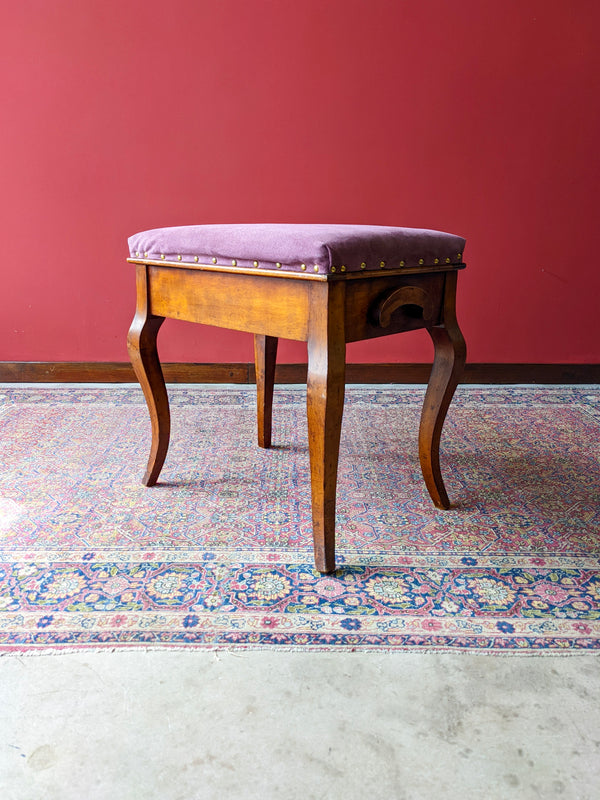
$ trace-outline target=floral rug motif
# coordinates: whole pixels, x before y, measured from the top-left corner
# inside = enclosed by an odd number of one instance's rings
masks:
[[[166,647],[344,649],[571,653],[600,649],[600,387],[459,387],[446,421],[441,448],[442,468],[453,509],[436,511],[427,495],[418,464],[417,434],[424,387],[347,387],[338,480],[337,573],[323,577],[313,567],[309,475],[304,388],[277,387],[274,410],[274,447],[267,452],[255,446],[255,387],[171,386],[172,443],[158,486],[149,489],[140,484],[150,445],[150,422],[139,387],[0,387],[0,653],[48,652],[87,647]]]

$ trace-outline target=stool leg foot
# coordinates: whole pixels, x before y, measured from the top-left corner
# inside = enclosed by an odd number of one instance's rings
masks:
[[[455,316],[455,300],[456,274],[447,280],[443,325],[432,327],[429,331],[435,347],[434,362],[425,397],[421,418],[419,437],[419,454],[423,476],[429,493],[436,507],[442,509],[450,509],[450,502],[444,484],[440,469],[439,452],[441,433],[448,409],[464,367],[466,356],[466,345]]]
[[[157,334],[165,318],[148,314],[145,299],[145,281],[138,276],[138,309],[129,331],[127,340],[129,355],[137,378],[142,388],[150,414],[152,427],[152,444],[146,471],[142,481],[145,486],[152,486],[156,483],[168,450],[170,435],[170,417],[168,397],[156,346]]]
[[[254,339],[254,347],[257,394],[257,415],[258,445],[263,448],[271,448],[272,424],[272,410],[276,357],[279,338],[255,334]]]
[[[326,573],[335,571],[335,520],[337,472],[345,387],[345,347],[343,317],[343,295],[336,285],[325,285],[312,286],[315,295],[314,304],[311,308],[311,323],[308,346],[307,411],[312,497],[312,511],[315,566],[318,571]],[[318,304],[317,296],[321,294],[325,295]]]

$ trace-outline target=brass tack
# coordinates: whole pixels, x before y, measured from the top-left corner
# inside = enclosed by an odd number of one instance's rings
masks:
[[[215,257],[212,258],[212,263],[215,264],[217,264],[217,258]]]
[[[148,256],[148,252],[144,252],[144,257],[147,258]]]
[[[331,267],[331,272],[334,273],[336,272],[336,267],[334,266]],[[315,271],[317,271],[316,269],[315,267]]]
[[[319,267],[318,265],[314,265],[314,269],[313,267],[315,273],[319,272]]]
[[[234,258],[231,262],[232,266],[237,266],[237,262]]]
[[[280,262],[276,262],[276,267],[277,269],[281,269],[282,268],[282,264]]]
[[[194,260],[196,263],[199,261],[199,257],[197,256],[196,257],[195,255]]]
[[[418,263],[420,264],[418,265],[423,265],[424,263],[424,259],[420,258]]]
[[[135,251],[135,256],[138,257],[139,257],[139,252],[137,251]]]
[[[435,265],[439,264],[439,259],[437,258],[434,259],[434,264],[437,264]]]
[[[165,259],[165,255],[163,254],[160,255],[161,259]]]
[[[401,266],[399,267],[404,267],[405,265],[405,261],[403,260],[401,260],[399,265]]]
[[[340,268],[341,272],[345,272],[346,270],[346,266],[344,265],[343,264]]]
[[[461,259],[462,257],[462,253],[458,253],[457,256],[458,259]]]
[[[258,267],[259,266],[259,262],[257,261],[253,261],[253,265],[254,267]]]
[[[448,256],[445,260],[446,263],[450,263],[451,261],[451,260]]]
[[[178,255],[177,258],[178,261],[181,261],[182,260],[182,256],[180,255]]]
[[[366,265],[367,266],[365,262],[363,262],[360,264],[360,268],[362,269],[366,269]]]
[[[306,264],[302,263],[304,264],[301,264],[301,270],[304,271],[306,270]]]
[[[380,264],[380,268],[385,268],[385,261],[381,261]]]

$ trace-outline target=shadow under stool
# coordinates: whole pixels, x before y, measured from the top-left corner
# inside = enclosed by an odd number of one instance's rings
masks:
[[[361,225],[231,224],[160,228],[139,233],[129,238],[130,262],[136,264],[137,310],[128,335],[129,355],[146,399],[152,423],[152,447],[143,483],[149,487],[156,483],[166,456],[170,437],[169,401],[157,351],[157,333],[166,317],[254,333],[257,393],[258,445],[270,448],[273,392],[278,337],[308,342],[307,409],[315,566],[323,574],[335,570],[335,517],[337,470],[345,386],[345,343],[425,328],[434,342],[435,356],[422,410],[419,434],[419,454],[424,481],[435,506],[443,510],[451,507],[440,470],[439,445],[443,423],[465,362],[466,346],[456,319],[455,304],[458,271],[466,265],[461,261],[465,240],[455,235],[431,230]]]

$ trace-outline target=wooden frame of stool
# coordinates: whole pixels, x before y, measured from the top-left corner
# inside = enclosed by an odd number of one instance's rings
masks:
[[[157,349],[157,334],[166,317],[254,333],[256,367],[258,443],[263,449],[271,446],[273,388],[278,337],[308,342],[307,412],[312,496],[312,512],[315,567],[322,573],[335,571],[335,521],[337,470],[345,387],[345,344],[425,327],[435,347],[434,361],[424,401],[419,432],[419,454],[424,481],[435,506],[443,510],[451,507],[440,470],[439,445],[445,417],[466,360],[466,346],[455,315],[457,272],[464,267],[464,263],[432,267],[317,275],[129,258],[136,265],[137,309],[128,336],[129,356],[145,396],[152,423],[152,446],[143,483],[148,486],[156,484],[169,447],[170,429],[169,402]]]

